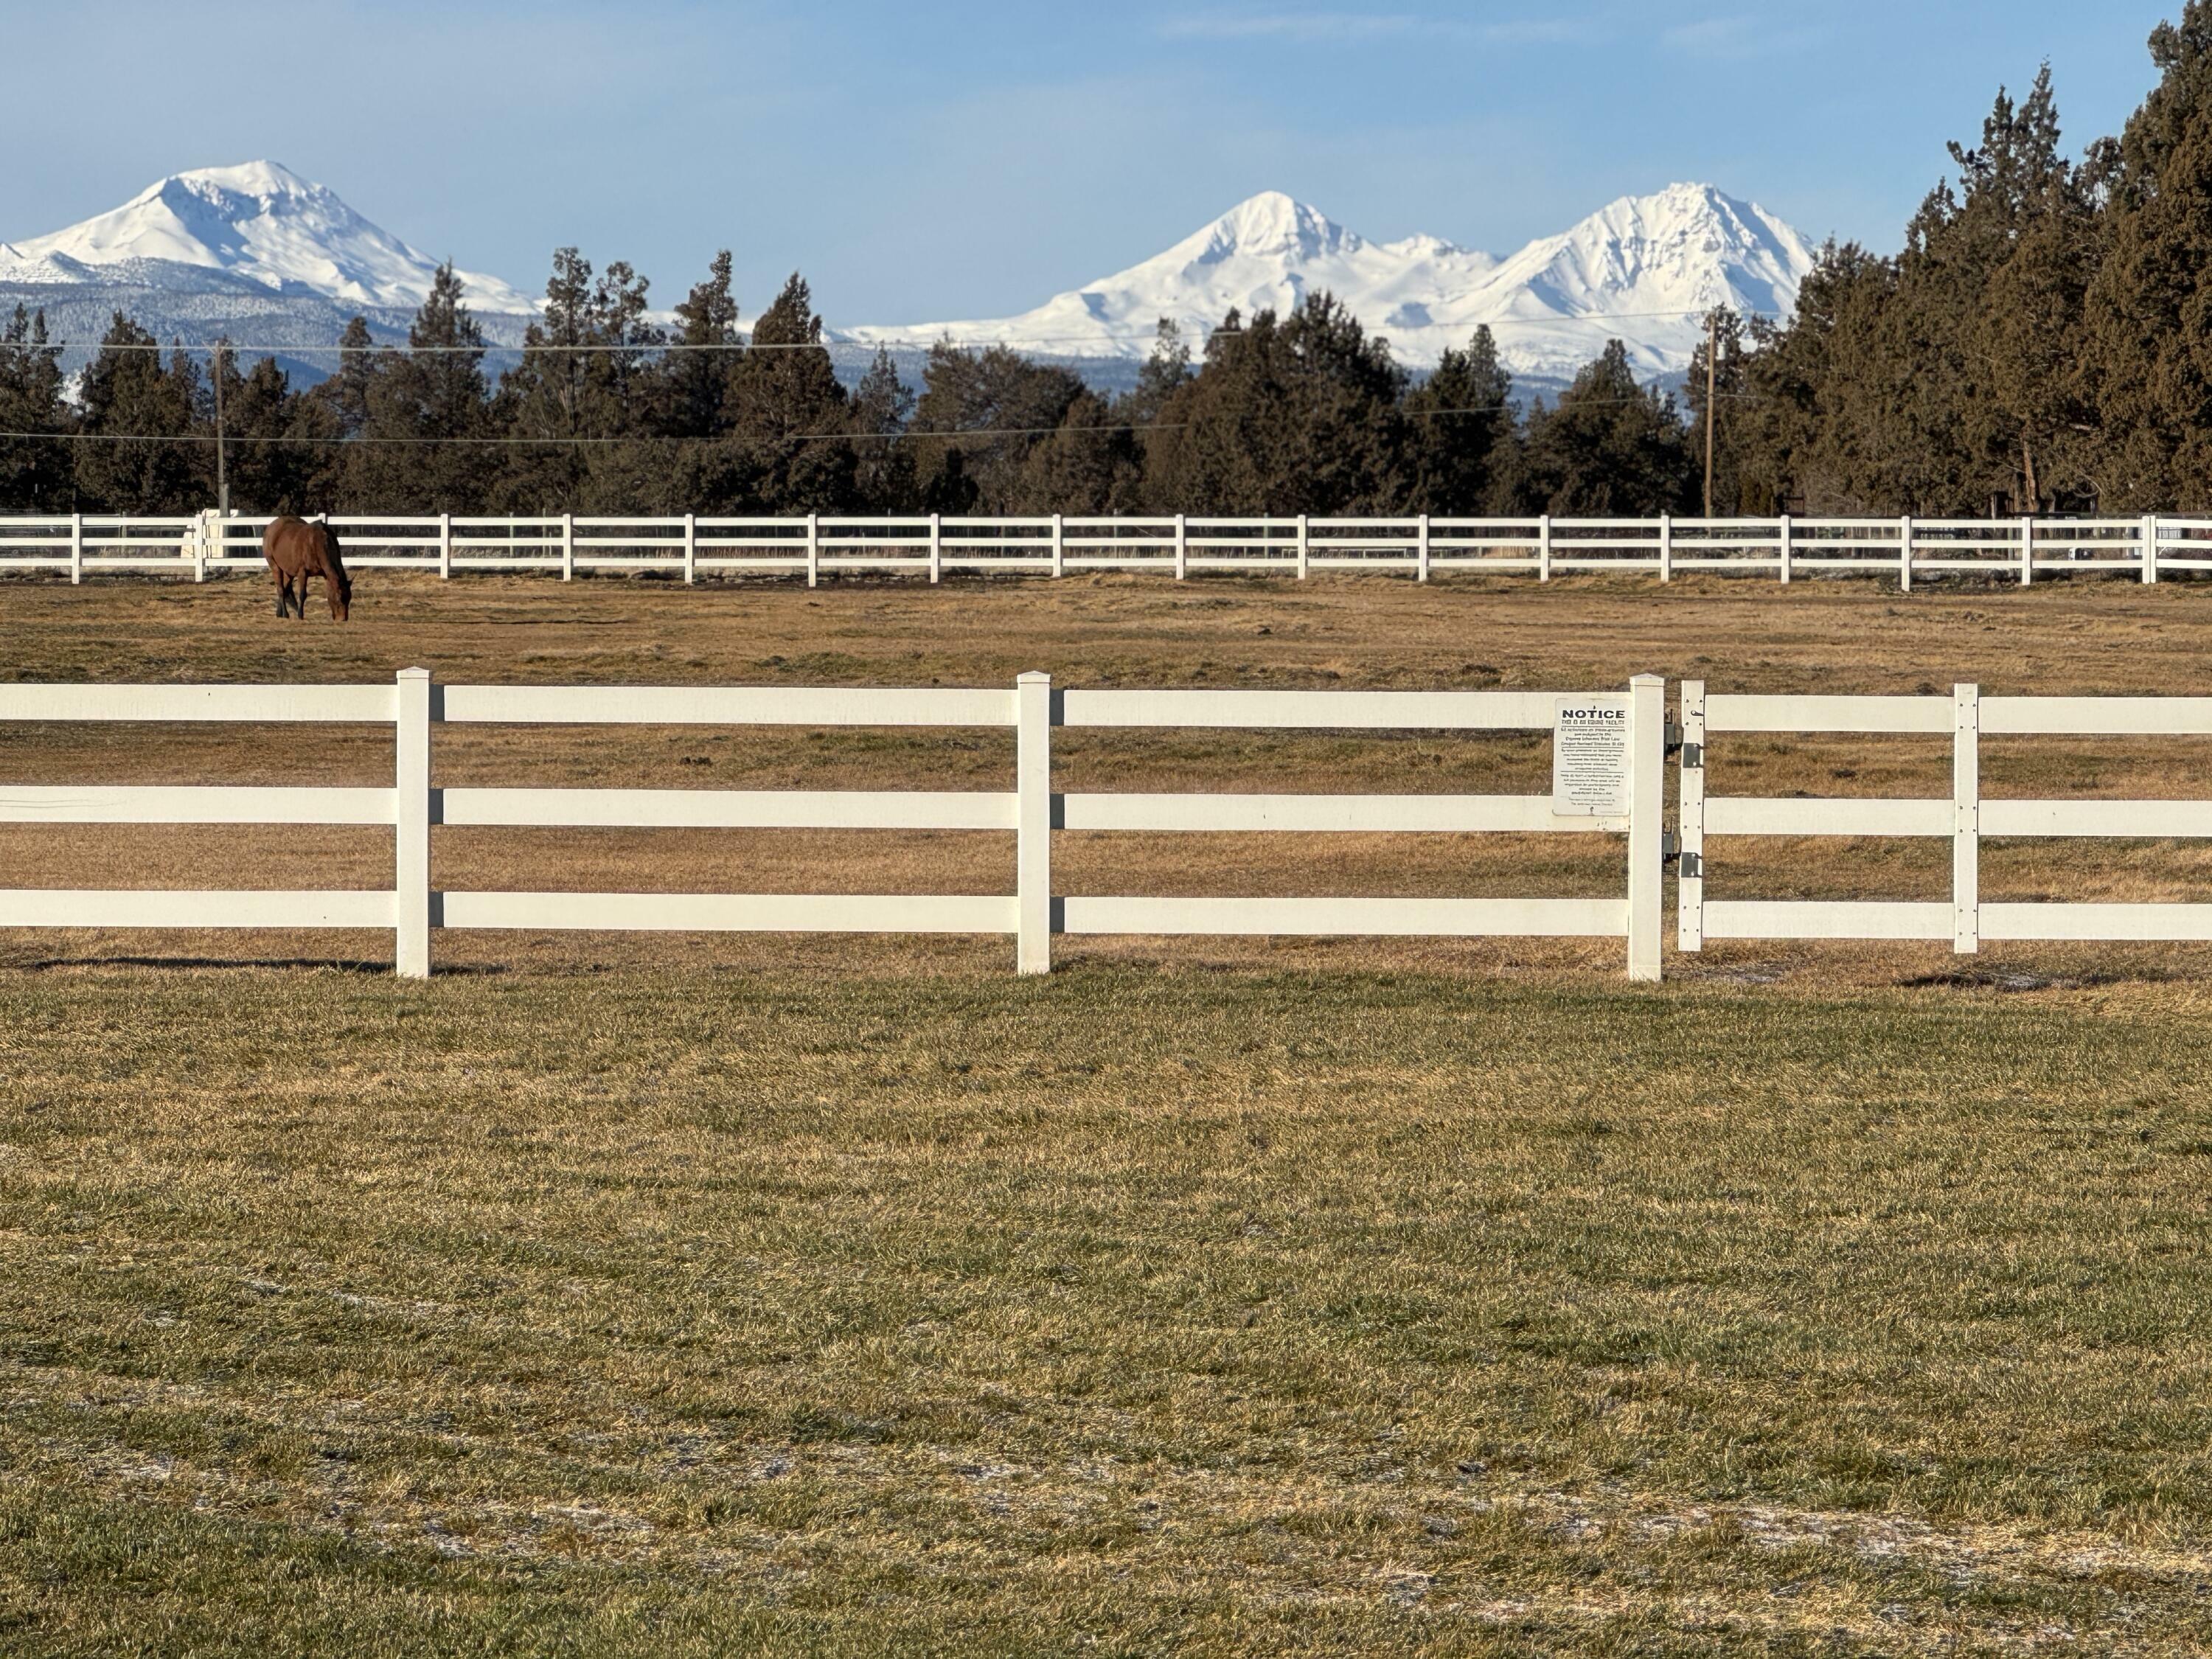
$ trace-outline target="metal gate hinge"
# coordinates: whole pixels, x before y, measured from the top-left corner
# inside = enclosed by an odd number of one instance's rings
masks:
[[[1680,855],[1678,876],[1685,879],[1702,879],[1702,855],[1695,852],[1685,852]]]
[[[1680,764],[1686,769],[1702,769],[1704,763],[1703,754],[1704,747],[1703,743],[1686,743],[1680,748]]]

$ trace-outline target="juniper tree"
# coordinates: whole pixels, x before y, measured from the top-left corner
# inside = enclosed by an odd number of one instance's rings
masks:
[[[31,313],[19,302],[0,336],[0,433],[54,434],[54,437],[0,438],[0,509],[49,514],[68,509],[73,497],[73,468],[68,442],[60,435],[70,430],[70,415],[64,401],[60,343],[49,339],[44,310]]]

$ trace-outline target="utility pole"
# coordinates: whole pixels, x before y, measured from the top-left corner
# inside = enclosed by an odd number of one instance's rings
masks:
[[[1717,309],[1709,313],[1709,329],[1704,465],[1704,513],[1708,520],[1714,516],[1714,472],[1717,340]]]
[[[228,503],[222,396],[224,348],[218,343],[213,355],[214,410],[218,503],[218,512],[226,520],[228,515]]]

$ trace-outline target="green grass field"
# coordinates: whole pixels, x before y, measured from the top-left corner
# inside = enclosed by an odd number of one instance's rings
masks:
[[[1063,939],[1049,980],[1017,981],[1006,943],[686,935],[441,934],[431,983],[392,981],[389,935],[9,932],[0,947],[0,1654],[1234,1654],[2186,1653],[2212,1651],[2212,1316],[2203,1226],[2212,1174],[2212,951],[2201,947],[1755,944],[1668,955],[1664,987],[1628,988],[1614,942]],[[2082,583],[1884,592],[1875,584],[1066,581],[917,587],[428,581],[367,574],[351,624],[274,624],[258,584],[9,584],[0,594],[1,676],[33,680],[367,681],[416,662],[460,682],[995,684],[1044,666],[1063,684],[1574,688],[1703,675],[1716,690],[2212,693],[2212,606],[2201,586]],[[1008,836],[448,830],[433,839],[440,884],[691,891],[1007,891]],[[1575,893],[1619,890],[1619,847],[1508,837],[1068,836],[1054,850],[1060,892]],[[714,787],[1006,787],[1005,742],[647,729],[441,732],[440,783]],[[1540,744],[1073,732],[1055,756],[1063,788],[1542,791]],[[390,832],[148,826],[104,831],[0,824],[0,885],[381,885]],[[0,726],[0,782],[379,783],[392,775],[388,732]],[[1990,843],[1984,897],[2212,898],[2212,842]],[[1736,842],[1719,849],[1715,895],[1912,897],[1948,891],[1942,842]],[[1716,750],[1718,793],[1913,795],[1948,790],[1942,744],[1750,738]],[[1990,742],[1991,794],[2208,798],[2202,744]]]
[[[1619,985],[1595,979],[1091,965],[1023,982],[992,957],[915,971],[474,973],[409,987],[365,971],[54,966],[0,979],[0,1649],[11,1652],[1575,1653],[2195,1651],[2212,1638],[2212,1319],[2202,1223],[2212,1146],[2204,989],[2186,981],[2036,990]]]

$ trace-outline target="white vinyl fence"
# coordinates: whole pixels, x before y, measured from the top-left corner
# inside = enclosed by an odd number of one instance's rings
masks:
[[[351,568],[433,573],[658,574],[690,583],[702,577],[896,575],[930,580],[974,574],[1053,575],[1105,570],[1146,571],[1179,578],[1216,572],[1297,575],[1338,570],[1399,574],[1421,580],[1456,573],[1533,575],[1728,574],[1795,580],[1842,574],[1893,576],[1902,585],[1972,574],[2025,583],[2057,573],[2109,572],[2153,583],[2164,573],[2212,570],[2212,520],[2161,516],[1957,520],[1881,518],[1722,519],[1096,517],[640,517],[356,514],[331,517]],[[177,518],[0,517],[0,574],[169,571],[195,578],[263,568],[258,540],[267,517],[204,514]]]
[[[1707,939],[1949,939],[1956,953],[1977,952],[1984,940],[2212,940],[2212,903],[1981,902],[1979,863],[1981,837],[2203,838],[2212,836],[2212,800],[2161,800],[1982,799],[1979,744],[1982,735],[2212,736],[2212,697],[1982,696],[1977,685],[1958,684],[1949,696],[1867,696],[1707,695],[1703,681],[1683,681],[1680,690],[1679,946],[1698,951]],[[1952,897],[1947,902],[1706,900],[1708,836],[1918,836],[1948,839],[1952,852]],[[1715,735],[1746,733],[1905,733],[1948,738],[1953,748],[1953,791],[1947,799],[1716,797],[1706,792],[1706,763]]]
[[[411,668],[389,686],[0,685],[0,721],[356,722],[392,726],[396,738],[392,788],[0,786],[0,822],[394,825],[397,843],[392,889],[344,891],[0,889],[0,926],[47,927],[350,927],[393,930],[400,975],[428,975],[434,928],[940,933],[1013,935],[1020,972],[1048,971],[1052,934],[1532,935],[1625,938],[1631,978],[1659,977],[1664,739],[1663,681],[1640,676],[1626,693],[1565,699],[1550,693],[1055,690],[1046,674],[1024,674],[1012,690],[444,686]],[[1620,810],[1556,812],[1554,796],[1053,793],[1050,733],[1056,727],[1546,731],[1593,713],[1625,731]],[[605,893],[440,890],[433,884],[430,829],[435,824],[992,830],[1017,836],[1017,891],[1002,896]],[[1054,831],[1573,832],[1625,835],[1628,860],[1620,897],[1594,899],[1055,896],[1051,882]],[[754,791],[431,787],[432,731],[441,723],[1012,728],[1017,771],[1012,791]]]

